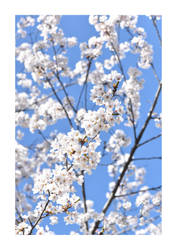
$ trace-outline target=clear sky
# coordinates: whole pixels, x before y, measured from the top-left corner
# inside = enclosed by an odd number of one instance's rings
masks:
[[[99,212],[102,208],[106,201],[106,197],[105,195],[108,190],[108,185],[112,178],[108,176],[107,167],[98,165],[97,169],[93,171],[93,175],[86,175],[86,193],[87,199],[94,201],[94,209]],[[95,31],[94,26],[89,25],[88,16],[75,15],[71,16],[67,16],[62,16],[59,24],[66,37],[77,37],[78,43],[83,42],[87,42],[90,37],[100,35]],[[138,123],[137,131],[140,131],[141,128],[149,110],[152,104],[153,99],[158,86],[158,83],[154,76],[151,68],[143,70],[144,69],[139,69],[143,72],[142,76],[145,80],[144,87],[140,92],[141,103],[140,116]],[[147,34],[147,38],[146,39],[149,44],[153,45],[154,54],[153,63],[159,78],[161,79],[161,47],[155,30],[150,19],[146,16],[139,16],[137,26],[144,28]],[[161,160],[140,160],[135,162],[136,166],[145,167],[147,171],[145,177],[145,181],[144,185],[148,185],[150,187],[161,185]],[[159,137],[158,139],[139,148],[135,154],[135,158],[146,157],[161,156],[161,140]],[[69,234],[71,230],[77,231],[79,226],[71,225],[65,226],[62,215],[59,215],[59,224],[51,227],[56,234]],[[19,142],[23,145],[28,146],[37,138],[38,142],[42,142],[42,138],[37,133],[31,134],[28,129],[20,129],[25,132],[24,138]],[[48,136],[53,129],[57,129],[60,132],[66,133],[70,129],[66,120],[59,121],[59,122],[43,131],[46,137]],[[68,55],[70,68],[74,68],[76,62],[80,60],[80,50],[78,46],[69,49]],[[154,126],[154,121],[150,121],[149,125],[141,141],[143,141],[159,134],[161,131]],[[126,58],[121,61],[127,76],[127,71],[130,66],[136,67],[136,57],[128,52]],[[121,124],[116,126],[116,129],[123,129],[129,137],[133,137],[132,128],[125,127]],[[111,55],[109,51],[104,49],[102,55],[96,60],[102,62]],[[120,41],[125,41],[131,39],[128,33],[121,30],[120,35]],[[73,86],[70,90],[72,94],[75,98],[78,98],[78,86]],[[18,62],[16,62],[16,73],[24,72],[23,66]],[[25,39],[16,39],[16,46],[18,46],[25,41],[29,42],[29,38]],[[161,102],[159,101],[154,112],[161,113]],[[104,157],[101,162],[103,164],[111,161],[110,157]],[[88,105],[89,109],[95,108],[88,98]],[[104,133],[101,135],[104,140],[108,140],[108,136]],[[161,21],[158,21],[158,27],[161,35]],[[124,152],[129,152],[131,148],[131,144],[129,147],[125,148]],[[17,91],[24,91],[21,87],[16,86]],[[81,195],[81,189],[77,184],[76,187]],[[16,16],[16,23],[18,22],[21,16]],[[46,218],[42,224],[47,224],[48,219]],[[42,38],[40,36],[36,36],[37,40]],[[94,63],[91,67],[91,72],[94,68]],[[89,82],[89,87],[93,87],[92,86]],[[61,92],[60,94],[61,98],[63,96]],[[80,107],[83,107],[82,101]],[[30,78],[30,74],[26,75]],[[36,26],[32,28],[35,30]],[[18,131],[19,127],[16,128]]]

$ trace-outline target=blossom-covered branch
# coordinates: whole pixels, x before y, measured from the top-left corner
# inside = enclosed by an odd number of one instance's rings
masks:
[[[48,15],[30,16],[16,16],[16,78],[15,111],[16,138],[15,153],[16,160],[15,173],[16,195],[16,209],[15,228],[16,234],[24,235],[63,234],[101,235],[110,234],[159,234],[161,230],[161,185],[157,177],[160,173],[159,167],[154,167],[153,163],[160,166],[161,162],[161,154],[160,141],[161,133],[156,131],[161,129],[161,112],[160,101],[162,85],[160,71],[156,60],[161,48],[153,44],[161,42],[160,16],[112,15],[70,16]],[[81,32],[76,29],[77,20],[85,25],[88,19],[88,26]],[[148,25],[155,28],[153,40],[149,29],[144,29]],[[152,180],[145,177],[151,166]],[[90,31],[90,37],[85,41],[84,31]],[[65,230],[69,224],[73,229],[69,232]],[[151,108],[147,105],[151,99]],[[154,79],[159,83],[153,85]]]

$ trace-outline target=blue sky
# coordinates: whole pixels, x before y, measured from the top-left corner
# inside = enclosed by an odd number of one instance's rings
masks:
[[[93,175],[86,176],[86,191],[87,199],[94,201],[94,209],[99,212],[102,208],[106,200],[105,194],[108,190],[108,183],[113,180],[108,175],[107,170],[105,166],[98,166],[96,170],[93,171]],[[89,24],[88,20],[88,16],[75,15],[71,16],[67,15],[68,16],[62,16],[60,25],[66,37],[70,37],[74,36],[77,37],[78,42],[87,42],[90,37],[100,35],[95,31],[94,27]],[[152,104],[153,98],[158,86],[158,83],[154,76],[151,68],[145,70],[141,69],[143,78],[145,79],[144,87],[140,93],[141,99],[140,118],[138,122],[138,126],[137,131],[140,131],[141,128],[149,110]],[[137,27],[144,27],[147,34],[147,39],[148,43],[152,44],[154,52],[153,62],[160,80],[161,78],[161,47],[151,20],[145,16],[139,16]],[[161,185],[161,161],[158,160],[142,161],[136,161],[135,164],[140,167],[145,167],[147,171],[144,184],[150,187]],[[135,158],[142,157],[161,156],[161,138],[149,143],[144,146],[139,148],[135,154]],[[77,231],[79,226],[65,226],[63,222],[63,217],[59,215],[59,224],[50,228],[55,230],[55,234],[68,234],[72,230]],[[57,128],[59,132],[65,132],[69,131],[69,126],[65,119],[52,126],[43,131],[46,137],[47,137],[52,130]],[[73,69],[75,64],[80,58],[80,50],[78,46],[70,49],[68,53],[69,61],[69,66]],[[25,145],[29,145],[37,138],[39,142],[42,138],[39,135],[30,133],[28,129],[21,129],[25,131],[25,137],[19,142]],[[141,141],[143,141],[152,137],[153,136],[160,134],[161,131],[154,126],[154,121],[151,121]],[[122,60],[122,64],[126,73],[130,66],[136,66],[135,56],[128,53],[126,58]],[[124,130],[128,136],[132,137],[132,129],[118,124],[116,128]],[[96,60],[101,62],[110,56],[110,52],[104,49],[104,53]],[[124,41],[130,38],[126,32],[121,31],[119,40]],[[73,96],[77,98],[78,96],[78,86],[73,86],[70,90]],[[16,62],[16,73],[23,72],[23,67],[20,63]],[[154,112],[161,113],[161,102],[159,101]],[[106,163],[110,161],[110,158],[105,157],[101,163]],[[20,45],[23,39],[16,39],[16,46]],[[158,21],[158,27],[161,34],[161,21]],[[131,145],[125,149],[125,152],[129,152],[131,148]],[[90,110],[94,105],[88,101]],[[22,87],[16,86],[18,91],[22,91]],[[103,134],[102,136],[106,141],[107,135]],[[16,22],[18,21],[21,16],[16,16]],[[47,224],[47,219],[43,223],[43,224]],[[94,68],[94,64],[91,69],[91,72]],[[42,38],[38,36],[38,40]],[[60,94],[62,98],[62,93],[60,93]]]

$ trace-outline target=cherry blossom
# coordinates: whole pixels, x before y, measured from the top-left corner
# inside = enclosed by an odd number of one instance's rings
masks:
[[[161,134],[155,134],[161,127],[161,110],[156,106],[160,98],[162,84],[155,63],[156,49],[149,41],[149,32],[141,23],[141,18],[136,15],[88,15],[88,23],[95,32],[86,41],[72,35],[67,36],[62,21],[63,15],[41,15],[39,16],[26,16],[17,18],[17,44],[15,52],[17,66],[16,73],[15,116],[16,133],[15,156],[15,183],[16,187],[15,218],[15,233],[21,235],[52,235],[56,233],[53,228],[59,228],[61,221],[67,226],[72,225],[80,229],[71,231],[69,235],[105,235],[110,234],[114,235],[129,234],[137,235],[148,234],[161,234],[161,185],[152,186],[146,179],[150,171],[145,160],[160,160],[160,156],[144,156],[140,149],[160,138]],[[101,189],[103,184],[106,185],[106,192],[98,210],[96,201],[87,190],[89,180],[98,173],[97,187]],[[161,43],[159,27],[161,16],[150,15],[144,18],[154,27],[157,41]],[[150,73],[156,82],[151,92],[147,93],[147,85],[151,89],[151,83],[148,78]],[[107,177],[103,178],[99,171],[107,173]],[[77,56],[72,56],[73,51],[77,51]],[[149,131],[151,127],[152,137]]]

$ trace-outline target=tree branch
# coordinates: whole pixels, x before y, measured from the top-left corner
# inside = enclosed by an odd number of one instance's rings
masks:
[[[44,135],[40,129],[38,129],[38,132],[47,143],[48,145],[52,145],[51,144]]]
[[[132,119],[130,119],[132,123],[133,127],[134,138],[135,142],[137,138],[136,133],[136,129],[134,116],[132,102],[130,98],[129,97],[130,106],[130,110],[132,115]]]
[[[69,116],[62,102],[56,92],[54,87],[53,86],[53,85],[50,80],[50,79],[47,78],[47,82],[48,81],[51,88],[56,98],[62,107],[68,119],[69,123],[72,129],[73,127],[73,125],[70,118],[69,117]]]
[[[161,83],[161,82],[157,74],[153,63],[150,63],[152,69],[155,77],[157,80],[160,85]]]
[[[129,165],[133,158],[133,156],[141,139],[148,124],[151,118],[153,112],[157,103],[157,101],[159,97],[161,91],[162,85],[163,84],[160,84],[156,93],[154,101],[147,118],[138,136],[136,141],[135,142],[133,147],[132,148],[128,159],[124,166],[123,170],[119,177],[115,186],[112,192],[110,197],[105,204],[101,212],[105,214],[112,202],[115,197],[115,195],[122,181],[125,174],[128,169]],[[99,219],[98,221],[96,221],[91,233],[94,234],[98,227],[100,223]]]
[[[60,78],[58,68],[58,67],[57,52],[54,45],[53,39],[51,37],[52,47],[54,52],[55,58],[57,69],[57,71],[55,75],[59,82],[64,92],[68,102],[70,105],[73,111],[76,113],[76,110],[70,101],[68,94],[66,91],[65,86],[64,87],[63,83]]]
[[[82,184],[82,192],[84,207],[84,213],[87,213],[86,196],[85,187],[85,179]],[[89,230],[88,223],[88,221],[85,222],[85,223],[87,231]],[[83,176],[84,178],[84,172],[82,169],[81,173]]]
[[[80,94],[77,105],[76,106],[76,110],[78,110],[78,109],[82,95],[85,87],[87,83],[89,73],[91,65],[92,59],[89,59],[88,64],[88,66],[85,80],[81,91]],[[85,109],[86,107],[86,98],[85,100]]]
[[[153,137],[145,141],[140,144],[137,145],[137,147],[139,147],[147,143],[152,141],[153,140],[157,139],[157,138],[161,137],[161,134],[158,135]]]
[[[35,223],[32,227],[28,235],[31,235],[34,229],[40,221],[41,220],[44,213],[50,201],[48,196],[48,199],[44,207],[44,209],[43,209],[41,214]]]
[[[155,28],[159,41],[160,41],[160,45],[162,46],[162,41],[159,30],[158,29],[156,21],[156,17],[152,16],[151,16],[154,28]]]
[[[159,186],[150,188],[143,190],[139,190],[134,192],[126,193],[128,194],[117,195],[114,197],[118,198],[127,196],[132,195],[134,195],[138,193],[150,191],[155,191],[159,189],[161,189],[161,185]]]
[[[132,161],[141,160],[152,160],[157,159],[161,160],[163,158],[160,156],[158,157],[146,157],[142,158],[144,157],[140,158],[133,158]]]
[[[56,76],[61,85],[66,97],[68,102],[70,105],[70,106],[75,113],[77,112],[73,105],[72,104],[70,100],[67,92],[66,91],[65,86],[64,86],[62,81],[61,80],[59,76],[59,72],[57,72]]]
[[[47,99],[54,95],[53,91],[50,92],[52,93],[47,96],[43,98],[41,98],[38,102],[37,100],[35,101],[27,107],[23,109],[18,109],[14,111],[16,112],[26,111],[30,110],[30,106],[31,107],[36,104],[36,105],[41,103]],[[77,83],[71,83],[69,84],[68,84],[64,87],[66,88],[74,85]],[[62,90],[62,88],[60,88],[56,90],[55,89],[56,93],[57,93]]]
[[[122,64],[118,53],[116,50],[116,48],[115,48],[113,43],[111,41],[111,44],[117,57],[119,64],[121,72],[124,78],[125,83],[127,81],[126,78]]]

